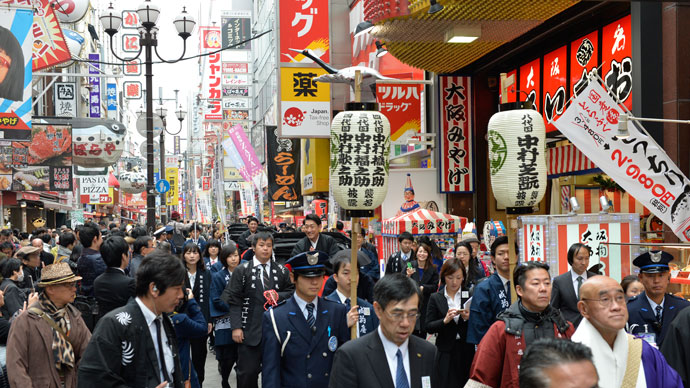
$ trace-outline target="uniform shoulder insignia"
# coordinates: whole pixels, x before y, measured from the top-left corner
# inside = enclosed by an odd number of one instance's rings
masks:
[[[280,301],[274,306],[271,308],[275,309],[279,307],[280,306],[285,305],[285,304],[287,300],[285,299],[281,301]]]
[[[672,297],[672,298],[677,300],[686,301],[686,302],[688,301],[684,298],[678,296],[674,294],[669,293],[665,295]]]

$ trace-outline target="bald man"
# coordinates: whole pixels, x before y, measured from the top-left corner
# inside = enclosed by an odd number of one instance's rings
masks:
[[[599,376],[599,388],[636,387],[660,388],[665,387],[682,387],[682,381],[676,372],[669,366],[661,353],[646,342],[627,334],[624,329],[628,316],[625,295],[619,283],[614,279],[603,276],[594,276],[586,281],[580,289],[580,299],[577,307],[584,318],[571,339],[588,346],[592,350],[594,363]],[[639,361],[628,364],[628,358]]]

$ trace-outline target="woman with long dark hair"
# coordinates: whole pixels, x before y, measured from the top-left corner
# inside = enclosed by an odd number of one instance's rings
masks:
[[[3,27],[0,27],[0,97],[14,101],[19,101],[23,100],[24,86],[24,55],[20,44],[11,31]]]
[[[221,244],[219,240],[215,239],[210,239],[207,243],[202,255],[206,269],[212,272],[216,272],[224,266],[218,262],[219,255],[221,248]]]
[[[466,276],[464,277],[465,281],[464,286],[472,293],[476,284],[485,277],[483,269],[477,259],[472,257],[472,246],[467,242],[461,241],[456,244],[454,252],[455,252],[455,258],[461,262],[464,267]]]
[[[426,338],[425,322],[427,305],[431,294],[437,291],[439,280],[439,274],[435,265],[432,261],[432,249],[428,244],[421,243],[416,253],[416,259],[407,270],[407,276],[411,277],[418,285],[422,293],[422,301],[420,311],[420,316],[417,320],[415,326],[414,334],[422,338]]]
[[[237,245],[231,241],[220,249],[219,262],[223,268],[212,275],[210,312],[214,322],[215,350],[216,358],[221,376],[221,383],[223,388],[230,388],[228,380],[233,367],[237,360],[238,350],[237,344],[232,340],[232,329],[230,325],[229,310],[229,306],[221,299],[221,295],[228,284],[234,270],[240,262],[239,253]]]
[[[207,323],[207,335],[193,338],[190,339],[190,344],[192,356],[192,363],[196,372],[200,387],[203,383],[205,374],[205,363],[207,355],[207,339],[212,327],[209,306],[210,289],[211,279],[211,272],[207,271],[201,259],[201,253],[199,248],[195,243],[189,242],[183,248],[182,259],[187,271],[187,278],[185,282],[185,287],[191,289],[196,300]]]

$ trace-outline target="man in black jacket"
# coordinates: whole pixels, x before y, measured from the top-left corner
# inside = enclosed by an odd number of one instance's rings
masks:
[[[132,278],[136,278],[136,272],[138,268],[144,257],[155,249],[154,241],[152,237],[148,236],[138,236],[134,242],[133,247],[133,252],[132,259],[129,265],[129,274]]]
[[[414,260],[414,253],[412,250],[412,246],[414,239],[411,233],[406,231],[399,234],[398,238],[400,250],[389,257],[389,258],[386,264],[385,274],[400,273],[405,273],[408,264]]]
[[[124,268],[127,268],[129,261],[128,253],[129,247],[124,238],[117,236],[111,236],[104,241],[100,248],[101,255],[108,268],[94,280],[94,294],[99,306],[98,320],[113,309],[126,305],[129,298],[135,296],[135,280],[125,274]]]
[[[103,241],[101,233],[96,224],[89,222],[82,226],[79,234],[79,238],[84,248],[82,254],[78,260],[77,265],[78,273],[82,278],[80,290],[80,294],[88,296],[93,296],[93,283],[96,277],[103,273],[107,267],[101,256],[99,249]]]
[[[273,238],[269,232],[258,232],[252,240],[252,246],[255,254],[252,260],[241,263],[234,271],[230,281],[221,295],[221,299],[230,306],[230,317],[233,341],[239,344],[238,351],[237,372],[238,386],[245,388],[256,388],[261,367],[262,349],[262,324],[263,312],[273,303],[284,300],[292,296],[294,289],[288,270],[283,266],[272,260]],[[277,295],[276,300],[267,300],[267,294]]]
[[[307,236],[303,238],[296,243],[291,253],[291,258],[301,253],[317,250],[327,253],[330,257],[334,257],[339,250],[335,240],[329,236],[325,235],[321,235],[321,220],[318,215],[312,213],[306,216],[302,228],[306,235]]]
[[[247,224],[249,229],[245,231],[239,236],[238,241],[238,245],[240,252],[240,254],[247,250],[250,246],[248,239],[250,236],[256,234],[257,232],[259,222],[258,219],[250,215],[247,220]]]

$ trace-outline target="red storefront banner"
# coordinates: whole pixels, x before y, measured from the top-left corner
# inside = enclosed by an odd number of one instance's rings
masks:
[[[207,191],[211,189],[211,177],[209,176],[203,176],[202,179],[202,189],[203,191]]]
[[[614,99],[626,106],[627,110],[632,110],[632,90],[631,25],[631,17],[627,16],[602,28],[602,66],[601,73],[609,92]]]
[[[402,136],[410,130],[413,136],[421,131],[421,85],[401,84],[377,84],[376,97],[379,104],[379,111],[387,117],[390,123],[391,129],[391,142],[396,143],[406,138]]]
[[[204,111],[204,120],[223,120],[221,98],[222,100],[221,73],[221,53],[217,52],[206,57],[206,68],[204,72],[203,87],[203,91],[208,103]],[[220,27],[200,27],[200,51],[203,53],[213,52],[221,48],[221,32]]]
[[[325,63],[330,63],[329,22],[329,11],[328,0],[279,0],[279,6],[280,24],[278,34],[280,52],[279,57],[279,62],[296,63],[313,63],[312,60],[290,49],[300,50],[309,49]]]
[[[34,1],[35,7],[32,30],[34,38],[33,40],[32,61],[32,70],[36,71],[57,65],[70,60],[71,56],[59,22],[49,0],[42,0],[38,1]]]
[[[570,87],[571,95],[579,93],[583,90],[587,83],[588,76],[592,69],[597,68],[600,47],[599,43],[598,32],[595,31],[570,43]]]
[[[439,164],[438,168],[439,176],[440,192],[445,193],[473,192],[472,120],[472,102],[471,77],[439,76],[441,110],[440,115]]]
[[[534,110],[542,111],[539,105],[539,101],[541,93],[541,74],[540,69],[541,59],[538,58],[520,67],[519,94],[520,101],[524,101],[528,100],[532,101]]]
[[[567,99],[567,90],[566,92],[567,80],[566,72],[567,66],[567,47],[563,46],[545,55],[544,60],[543,95],[543,107],[542,112],[545,120],[547,133],[558,130],[553,124],[549,124],[549,120],[555,120],[563,113]]]

